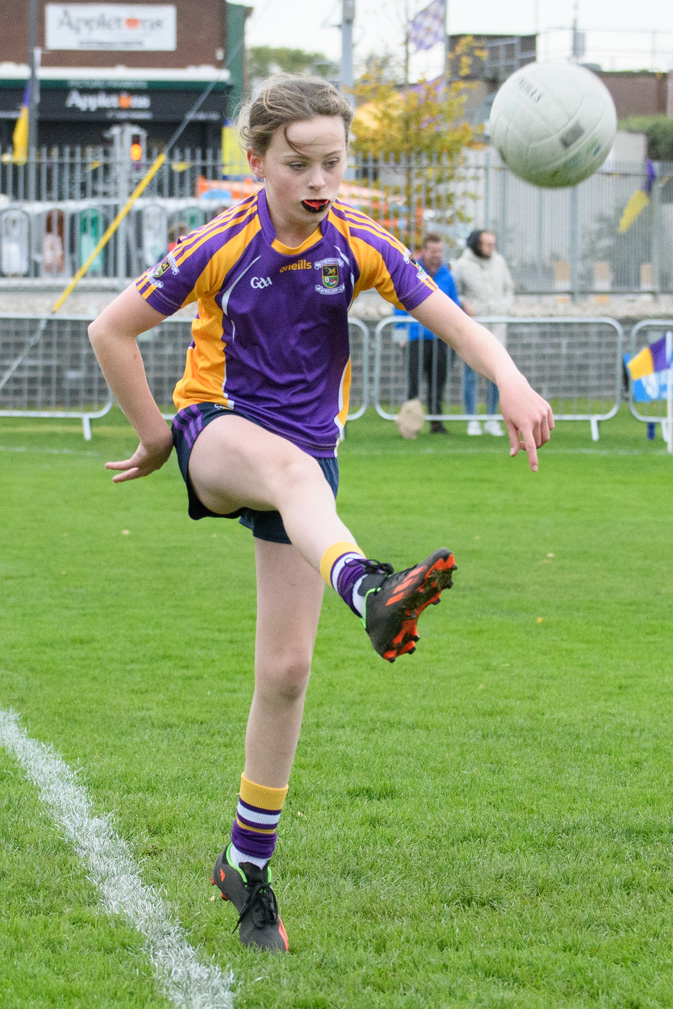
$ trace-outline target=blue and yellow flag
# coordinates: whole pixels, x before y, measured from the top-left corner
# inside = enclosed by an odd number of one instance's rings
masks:
[[[640,214],[650,203],[650,198],[656,175],[653,163],[648,158],[646,177],[642,186],[632,195],[623,212],[619,223],[618,230],[620,234],[625,233],[634,222]]]
[[[25,89],[20,112],[13,131],[13,154],[12,159],[15,164],[22,165],[26,163],[28,154],[29,124],[30,83],[27,83]]]
[[[671,367],[673,354],[673,332],[669,331],[664,337],[645,348],[628,361],[627,366],[632,379],[638,379],[651,374],[666,370]]]

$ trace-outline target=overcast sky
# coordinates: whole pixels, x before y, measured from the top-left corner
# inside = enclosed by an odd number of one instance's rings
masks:
[[[629,4],[606,0],[578,0],[578,25],[587,32],[585,61],[600,63],[604,69],[673,69],[673,3],[662,0],[641,0]],[[453,3],[449,0],[448,32],[464,33],[519,34],[542,33],[538,53],[545,58],[566,57],[570,51],[570,32],[575,10],[575,0],[482,0],[478,3]],[[246,37],[248,46],[261,45],[284,46],[322,52],[338,62],[340,56],[340,0],[246,0],[255,9],[248,21]],[[402,42],[405,0],[355,0],[356,12],[354,36],[356,61],[372,51],[399,50]],[[438,71],[442,50],[416,56],[412,70],[431,76]],[[406,0],[411,17],[426,5],[426,0]]]

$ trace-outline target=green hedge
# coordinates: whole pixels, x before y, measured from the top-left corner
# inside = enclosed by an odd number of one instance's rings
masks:
[[[655,116],[631,116],[619,122],[619,129],[629,132],[645,133],[648,141],[648,157],[657,161],[673,161],[673,120],[663,115]]]

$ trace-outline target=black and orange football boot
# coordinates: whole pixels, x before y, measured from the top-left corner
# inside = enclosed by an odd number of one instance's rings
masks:
[[[278,913],[276,898],[270,884],[271,876],[268,864],[263,868],[249,862],[243,862],[239,868],[228,861],[227,855],[229,850],[229,845],[220,855],[216,861],[211,882],[219,888],[223,899],[231,901],[240,915],[233,931],[239,928],[239,938],[243,945],[271,951],[288,952],[287,934]]]
[[[437,549],[423,562],[411,568],[394,573],[391,565],[372,561],[367,563],[369,568],[358,588],[358,594],[365,598],[363,624],[375,649],[382,657],[391,662],[401,655],[413,653],[419,637],[417,627],[418,618],[427,605],[439,603],[441,592],[452,585],[452,574],[456,567],[454,556],[449,549]]]

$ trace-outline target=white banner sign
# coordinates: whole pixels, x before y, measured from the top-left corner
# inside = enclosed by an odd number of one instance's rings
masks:
[[[131,51],[174,51],[176,47],[176,5],[121,4],[48,3],[45,8],[46,20],[46,49],[51,50],[108,50]]]

